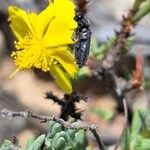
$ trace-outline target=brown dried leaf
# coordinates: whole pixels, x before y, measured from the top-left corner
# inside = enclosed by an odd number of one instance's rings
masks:
[[[143,89],[143,84],[144,80],[143,73],[143,58],[141,52],[142,51],[137,51],[136,56],[136,63],[135,70],[133,72],[132,76],[133,76],[131,81],[131,85],[132,84],[134,88],[139,89]]]

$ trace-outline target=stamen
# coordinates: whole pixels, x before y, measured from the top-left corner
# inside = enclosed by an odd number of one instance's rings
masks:
[[[9,77],[9,79],[13,79],[12,78],[17,72],[19,72],[19,68],[17,68]]]

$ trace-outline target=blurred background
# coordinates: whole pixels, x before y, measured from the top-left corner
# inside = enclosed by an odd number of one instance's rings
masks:
[[[13,44],[14,38],[13,34],[11,32],[8,21],[8,14],[7,10],[10,5],[15,5],[28,10],[38,12],[47,6],[46,0],[0,0],[0,110],[7,108],[14,111],[23,111],[27,109],[39,114],[51,115],[53,114],[58,116],[60,111],[59,107],[51,101],[44,98],[47,91],[51,91],[60,97],[63,97],[63,93],[57,87],[48,73],[43,73],[38,70],[34,70],[22,71],[16,74],[12,79],[8,79],[9,75],[15,70],[14,62],[10,56],[11,52],[14,48]],[[119,136],[122,130],[123,124],[123,119],[122,114],[120,114],[116,111],[117,103],[115,99],[105,88],[100,81],[93,77],[86,77],[85,79],[79,82],[76,86],[76,91],[89,97],[91,101],[87,103],[83,102],[80,102],[77,107],[86,111],[82,117],[85,122],[89,124],[96,124],[106,144],[110,146],[117,142]],[[110,0],[91,0],[88,6],[87,16],[91,23],[93,35],[92,36],[97,39],[99,44],[107,41],[108,37],[112,37],[114,34],[114,30],[120,29],[120,24],[123,14],[126,14],[133,4],[134,0]],[[125,66],[132,72],[135,67],[135,55],[137,50],[141,50],[144,60],[144,68],[145,90],[137,93],[133,96],[129,96],[133,108],[143,107],[147,107],[147,102],[150,97],[149,91],[150,85],[150,15],[142,20],[136,28],[135,37],[135,43],[130,51],[118,65],[118,68]],[[43,132],[46,132],[47,126],[32,119],[14,118],[16,119],[10,120],[0,118],[0,144],[4,138],[11,138],[15,135],[17,136],[22,146],[24,146],[27,140],[31,136],[36,136]],[[109,120],[97,115],[95,108],[105,108],[114,114],[116,114],[114,118]],[[90,139],[94,142],[94,137],[89,135]]]

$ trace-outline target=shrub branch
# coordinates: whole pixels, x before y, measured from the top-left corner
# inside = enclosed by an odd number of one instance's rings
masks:
[[[50,121],[54,121],[61,124],[62,126],[63,127],[67,129],[80,130],[91,131],[91,132],[94,136],[96,138],[97,142],[98,145],[100,150],[106,150],[106,149],[102,140],[100,136],[97,132],[96,129],[97,127],[94,125],[89,125],[91,126],[85,125],[76,125],[72,123],[72,124],[69,123],[60,118],[54,117],[56,116],[51,116],[39,115],[32,112],[28,110],[18,112],[7,110],[9,109],[2,109],[1,114],[1,115],[3,118],[8,117],[10,119],[17,117],[29,118],[33,118],[38,120],[42,122],[43,123],[49,122]]]

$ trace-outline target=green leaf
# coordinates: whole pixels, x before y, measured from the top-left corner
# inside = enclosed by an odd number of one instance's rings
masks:
[[[25,149],[27,149],[28,150],[31,145],[32,143],[33,145],[34,140],[35,139],[30,137],[27,142]]]
[[[66,133],[68,136],[69,137],[72,139],[74,139],[76,131],[77,130],[68,129]]]
[[[67,140],[67,136],[65,132],[63,131],[56,133],[54,137],[53,138],[52,142],[52,146],[56,148],[59,147],[60,147],[61,144],[63,146],[64,144],[64,146],[67,145],[68,141]],[[59,141],[59,139],[60,139],[60,140]],[[57,145],[58,144],[60,145]]]
[[[67,142],[67,136],[65,132],[66,131],[63,131],[56,133],[54,137],[53,138],[54,143],[56,141],[61,137],[63,137]]]
[[[52,132],[52,128],[56,122],[54,121],[49,121],[48,124],[48,131],[51,132]]]
[[[134,113],[131,126],[131,140],[133,140],[138,134],[139,136],[142,126],[142,122],[139,115],[138,111],[136,110]]]
[[[95,38],[94,40],[93,38],[91,46],[91,51],[90,56],[94,56],[92,55],[96,56],[96,58],[100,60],[104,58],[106,54],[108,49],[109,49],[114,45],[116,38],[115,34],[114,36],[113,36],[109,39],[108,40],[106,43],[99,46]]]
[[[148,109],[143,109],[139,110],[139,114],[142,121],[147,131],[148,129],[150,132],[150,107],[146,108]]]
[[[65,141],[64,137],[59,137],[57,141],[55,141],[55,149],[58,150],[62,150],[67,146],[66,139]]]
[[[145,128],[143,128],[140,134],[143,138],[150,138],[150,130],[149,130]]]
[[[139,10],[134,17],[133,20],[136,22],[140,21],[142,18],[150,12],[150,0],[145,1],[147,2],[142,3],[142,4]]]
[[[5,139],[3,145],[6,147],[10,147],[8,146],[13,145],[13,143],[9,140]]]
[[[125,42],[125,45],[123,49],[122,50],[123,55],[124,54],[128,52],[129,48],[130,50],[133,45],[135,40],[135,37],[134,36],[130,36],[130,38],[129,36]]]
[[[97,50],[99,49],[97,41],[95,38],[92,38],[91,45],[91,53],[95,55],[100,52]]]
[[[141,145],[141,141],[142,137],[139,135],[137,136],[132,140],[130,142],[130,149],[132,150],[136,150],[136,146],[137,147]]]
[[[150,139],[142,139],[141,142],[140,146],[138,146],[137,145],[136,150],[150,150]]]
[[[52,126],[51,131],[51,137],[54,137],[56,133],[61,132],[62,128],[60,124],[58,123],[56,123]]]
[[[82,67],[81,70],[80,68],[77,74],[77,78],[80,82],[80,79],[84,79],[82,78],[89,76],[90,72],[89,68],[85,66],[86,67]]]
[[[24,150],[89,150],[85,148],[89,147],[88,146],[88,143],[86,133],[84,130],[80,130],[66,129],[62,129],[60,124],[53,121],[51,122],[49,122],[49,131],[47,135],[43,134],[40,136],[34,141],[34,139],[33,138],[29,138],[25,147]],[[13,144],[11,141],[7,140],[5,140],[0,150],[10,150],[15,149],[20,150],[22,149],[18,146],[14,145]]]
[[[44,134],[43,134],[37,138],[33,143],[27,150],[41,150],[41,146],[42,146],[45,140],[46,135]]]
[[[68,140],[70,144],[71,142],[71,144],[74,148],[75,144],[75,136],[76,130],[68,129],[66,132],[67,138],[67,142]]]
[[[121,141],[121,150],[129,150],[130,144],[130,135],[129,128],[126,128],[126,129],[123,134]]]
[[[75,140],[76,146],[75,144],[75,149],[80,150],[85,150],[88,144],[88,142],[86,138],[86,134],[84,130],[80,130],[76,133],[75,134]]]
[[[0,146],[0,150],[15,150],[13,149],[21,150],[20,146],[16,145],[15,145],[9,140],[5,139],[1,147]]]
[[[139,6],[145,1],[147,0],[135,0],[133,7],[134,12],[135,11],[138,11],[139,10]]]
[[[100,117],[106,120],[110,120],[113,116],[115,114],[111,111],[105,108],[93,108],[92,111],[93,112],[95,113]]]
[[[46,138],[45,141],[45,149],[48,150],[52,147],[51,141],[53,140],[49,139]]]

